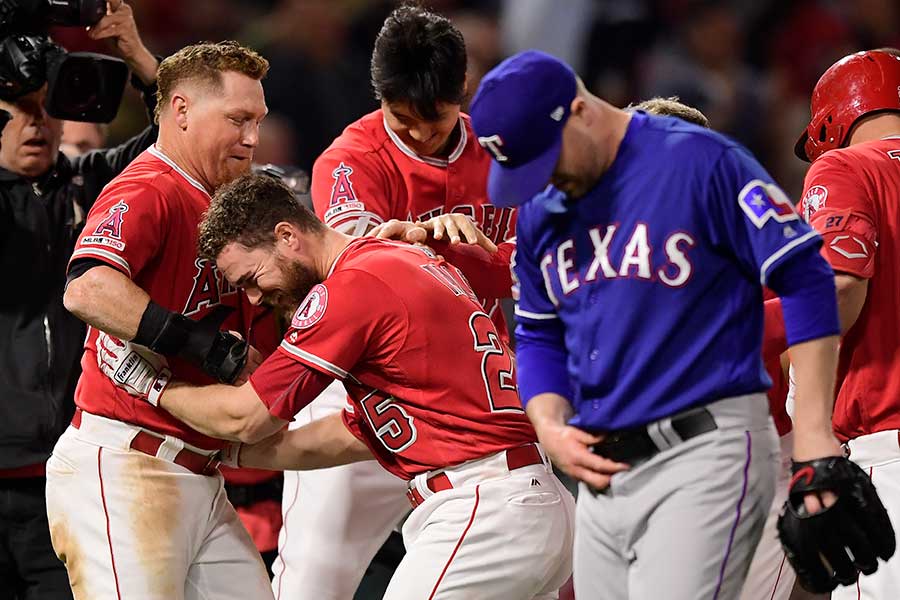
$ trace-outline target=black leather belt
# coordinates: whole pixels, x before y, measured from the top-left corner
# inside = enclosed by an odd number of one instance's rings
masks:
[[[249,506],[265,500],[276,500],[280,502],[282,499],[283,483],[283,478],[279,473],[279,476],[254,484],[241,484],[225,483],[225,490],[230,501],[235,508]]]
[[[717,426],[711,413],[705,408],[697,408],[647,425],[636,429],[604,433],[605,439],[591,448],[594,453],[618,462],[622,462],[634,466],[648,460],[658,453],[699,435],[715,430]]]

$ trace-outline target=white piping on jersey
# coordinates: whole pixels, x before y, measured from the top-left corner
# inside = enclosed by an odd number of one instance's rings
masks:
[[[883,140],[900,139],[900,135],[890,135],[881,138],[879,139]]]
[[[461,132],[460,139],[457,146],[446,160],[437,158],[420,156],[407,146],[388,125],[386,120],[383,116],[383,125],[386,132],[395,145],[405,154],[415,160],[434,166],[446,168],[450,162],[451,163],[458,159],[461,155],[467,142],[467,131],[462,117],[460,117],[458,122]]]
[[[280,346],[286,351],[312,363],[324,369],[333,375],[340,379],[349,379],[356,383],[360,382],[348,372],[330,362],[290,344],[284,339]]]
[[[130,267],[127,261],[122,257],[106,250],[97,248],[85,248],[83,247],[73,252],[72,259],[82,256],[99,256],[104,258],[119,265],[125,269],[129,277],[132,275]]]
[[[148,149],[149,152],[170,166],[181,175],[192,185],[203,192],[209,198],[209,194],[205,187],[179,167],[177,164],[165,155],[153,144]]]
[[[767,281],[767,271],[771,266],[771,265],[785,254],[803,242],[819,235],[817,231],[813,230],[802,236],[794,240],[782,247],[767,258],[763,263],[760,270],[760,280],[762,285],[766,285]]]
[[[557,314],[540,313],[536,313],[520,309],[518,305],[516,305],[514,311],[515,315],[535,320],[549,320],[558,318]]]

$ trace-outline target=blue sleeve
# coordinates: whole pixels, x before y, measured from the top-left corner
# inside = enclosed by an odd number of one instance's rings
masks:
[[[816,339],[840,334],[840,327],[834,273],[831,267],[814,246],[810,246],[795,252],[770,272],[769,287],[780,296],[784,318],[787,342],[789,346]]]
[[[547,321],[536,321],[518,318],[515,333],[517,347],[516,354],[519,392],[523,407],[535,396],[542,393],[554,393],[562,396],[571,402],[573,397],[573,391],[567,368],[567,356],[563,340],[564,334],[559,320]]]
[[[567,369],[567,354],[564,341],[564,327],[556,312],[556,306],[549,296],[545,286],[539,259],[533,252],[527,226],[527,217],[522,211],[517,226],[516,249],[511,258],[511,265],[513,269],[513,297],[516,302],[515,310],[517,322],[515,333],[519,393],[524,407],[535,395],[551,392],[572,399],[570,380]]]
[[[724,151],[712,170],[707,193],[699,196],[708,204],[705,208],[710,217],[710,237],[716,247],[732,255],[748,276],[766,285],[770,273],[793,253],[809,246],[817,247],[821,245],[820,235],[800,218],[789,199],[760,164],[743,147],[731,146]]]

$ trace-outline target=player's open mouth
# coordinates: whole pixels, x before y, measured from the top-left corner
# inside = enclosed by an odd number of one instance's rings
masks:
[[[47,141],[41,138],[33,138],[26,140],[23,144],[24,146],[35,147],[44,147],[47,145]]]

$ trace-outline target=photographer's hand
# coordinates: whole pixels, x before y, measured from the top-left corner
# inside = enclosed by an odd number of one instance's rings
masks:
[[[155,82],[158,63],[156,59],[143,44],[138,31],[131,6],[122,0],[108,0],[107,7],[107,14],[96,24],[88,28],[89,37],[96,40],[106,39],[115,53],[123,59],[137,76],[144,84],[149,85]]]

